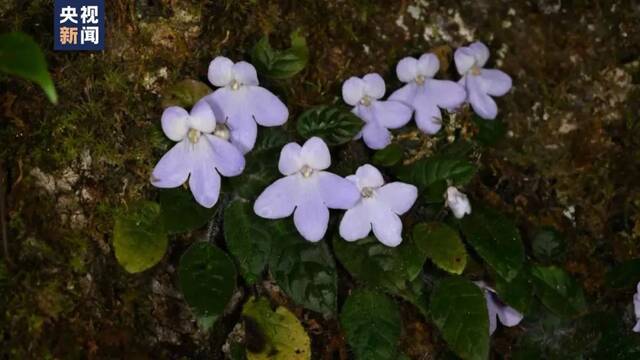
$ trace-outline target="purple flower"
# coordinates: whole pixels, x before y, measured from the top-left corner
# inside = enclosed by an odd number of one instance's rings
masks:
[[[637,285],[637,291],[634,295],[633,298],[634,310],[636,321],[636,323],[633,329],[634,332],[636,332],[640,333],[640,281]]]
[[[456,188],[452,186],[447,188],[445,205],[450,208],[453,214],[457,219],[461,219],[467,214],[471,214],[471,206],[469,201],[467,195],[461,192]]]
[[[220,88],[204,98],[212,108],[217,119],[228,126],[231,132],[231,142],[235,145],[245,154],[254,147],[257,135],[257,123],[263,126],[278,126],[285,123],[289,114],[288,110],[281,100],[265,88],[259,86],[257,74],[253,65],[243,61],[234,63],[226,57],[218,56],[209,64],[208,77],[210,82]]]
[[[428,134],[436,134],[442,126],[441,108],[448,109],[458,108],[466,99],[466,93],[463,87],[452,81],[432,79],[439,70],[439,61],[436,55],[427,52],[418,59],[410,57],[403,58],[397,65],[396,72],[399,80],[407,84],[393,93],[389,99],[400,101],[412,107],[415,111],[416,124],[421,131]]]
[[[385,83],[383,79],[378,73],[366,74],[363,78],[351,77],[343,83],[342,91],[343,99],[347,104],[354,106],[352,112],[362,119],[365,123],[363,129],[356,137],[356,139],[363,138],[366,145],[372,149],[381,149],[387,146],[391,141],[391,134],[388,129],[394,129],[402,127],[410,120],[412,111],[408,106],[396,101],[380,101],[385,92]]]
[[[498,110],[495,102],[490,96],[502,96],[508,92],[512,85],[512,80],[508,75],[500,70],[483,68],[489,58],[489,49],[481,42],[475,42],[466,47],[458,48],[455,52],[454,57],[457,70],[462,77],[458,82],[466,88],[468,96],[468,100],[476,114],[485,119],[494,119],[497,115]]]
[[[254,204],[254,212],[263,218],[274,219],[287,217],[294,213],[294,223],[297,229],[306,240],[314,242],[322,239],[327,229],[329,218],[328,208],[339,209],[349,209],[357,202],[359,195],[357,187],[349,181],[335,174],[325,171],[331,164],[331,158],[329,150],[325,142],[317,137],[313,137],[306,141],[302,147],[296,143],[289,143],[282,148],[278,166],[279,170],[285,177],[279,179],[266,188],[257,199]]]
[[[164,110],[161,121],[163,130],[166,136],[177,143],[158,162],[152,173],[151,181],[154,186],[161,188],[172,188],[180,186],[189,179],[189,187],[197,202],[203,206],[210,208],[218,201],[221,180],[219,174],[226,176],[236,176],[243,172],[245,162],[244,158],[237,148],[228,142],[229,133],[222,128],[216,126],[215,115],[205,101],[201,100],[193,106],[190,113],[180,107],[173,106]]]
[[[497,318],[504,326],[511,327],[518,325],[523,318],[523,315],[513,308],[503,303],[497,296],[495,290],[488,286],[482,281],[478,281],[474,283],[483,290],[485,295],[488,310],[490,327],[489,331],[491,335],[497,329]]]
[[[399,182],[390,183],[385,185],[381,174],[373,165],[365,164],[357,169],[356,174],[346,178],[355,184],[359,191],[359,200],[356,205],[347,211],[341,221],[339,231],[341,237],[348,241],[354,241],[366,237],[372,229],[376,238],[386,246],[394,247],[400,244],[402,240],[402,222],[399,216],[410,210],[417,198],[417,188],[412,185]]]

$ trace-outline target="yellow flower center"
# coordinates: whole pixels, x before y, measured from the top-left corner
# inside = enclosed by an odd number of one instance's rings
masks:
[[[196,144],[198,142],[201,135],[200,131],[192,128],[192,129],[189,130],[187,136],[189,140],[192,144]]]
[[[422,85],[424,84],[426,79],[425,76],[421,75],[418,75],[416,78],[416,82],[418,85]]]
[[[481,71],[481,70],[477,65],[473,65],[471,69],[470,68],[470,73],[475,76],[476,76],[480,75]]]
[[[241,84],[236,80],[234,80],[236,79],[232,80],[231,85],[231,89],[234,90],[234,91],[239,89]]]
[[[374,191],[371,187],[364,187],[361,191],[361,193],[362,197],[367,198],[373,197]]]
[[[359,103],[362,105],[367,106],[371,105],[371,98],[369,96],[365,95],[360,101]]]
[[[227,126],[224,124],[218,123],[220,124],[216,124],[216,127],[213,134],[216,136],[221,138],[225,140],[229,140],[230,136],[230,132]]]
[[[303,177],[307,178],[311,176],[313,172],[313,169],[307,165],[305,165],[301,168],[300,173],[301,173]]]

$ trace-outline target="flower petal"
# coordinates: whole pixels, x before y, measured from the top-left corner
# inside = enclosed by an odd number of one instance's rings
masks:
[[[496,305],[490,294],[489,294],[485,290],[485,295],[486,299],[489,318],[489,332],[491,336],[494,333],[497,328],[497,310]]]
[[[476,59],[472,50],[468,47],[462,47],[455,50],[454,59],[457,71],[461,75],[466,74],[476,62]]]
[[[523,319],[523,315],[513,308],[505,305],[506,306],[498,306],[497,311],[497,315],[501,323],[505,326],[510,327],[518,325]]]
[[[327,230],[329,219],[329,211],[326,205],[322,201],[319,196],[309,198],[297,207],[294,213],[294,223],[297,229],[304,238],[309,241],[316,242],[323,238]]]
[[[347,241],[354,241],[366,237],[371,230],[371,223],[367,209],[364,203],[359,203],[358,205],[346,211],[339,225],[339,233],[342,238]]]
[[[412,112],[412,108],[399,101],[390,100],[386,101],[374,101],[371,106],[373,109],[373,114],[376,120],[382,127],[394,129],[399,128],[407,124],[411,120]]]
[[[247,106],[250,106],[253,117],[257,123],[263,126],[278,126],[282,125],[286,122],[289,115],[288,109],[284,103],[276,96],[266,89],[258,86],[248,86],[243,95],[248,97]]]
[[[427,134],[435,134],[442,128],[442,117],[440,109],[429,99],[421,95],[416,98],[415,105],[416,105],[415,114],[415,118],[418,128],[423,132]]]
[[[405,57],[399,61],[396,67],[396,72],[398,79],[402,82],[407,83],[411,82],[415,80],[418,74],[418,60],[412,57]]]
[[[208,78],[210,82],[214,85],[218,87],[222,87],[228,85],[233,79],[233,75],[232,71],[233,65],[233,61],[227,58],[222,56],[217,56],[210,64],[208,70]]]
[[[227,123],[229,117],[233,110],[239,107],[237,104],[237,98],[233,97],[232,90],[223,87],[216,90],[212,93],[204,97],[202,100],[206,101],[211,108],[214,113],[214,117],[218,123]]]
[[[357,169],[355,175],[355,180],[359,189],[361,190],[366,187],[378,188],[384,184],[384,180],[379,170],[373,166],[369,164],[364,164]]]
[[[640,320],[639,321],[638,320],[632,330],[634,331],[632,332],[640,333]]]
[[[404,104],[413,108],[413,104],[417,93],[418,85],[413,82],[407,84],[395,91],[390,95],[389,100],[398,101]]]
[[[337,209],[348,209],[354,206],[360,198],[360,193],[355,184],[348,180],[332,173],[324,171],[320,171],[317,175],[318,192],[324,203],[328,208]]]
[[[233,65],[232,71],[233,73],[233,77],[239,82],[243,85],[259,85],[257,74],[255,67],[251,64],[247,62],[243,61],[239,61]]]
[[[397,247],[402,241],[402,223],[399,217],[378,201],[378,206],[374,205],[369,206],[369,210],[371,215],[373,233],[380,242],[389,247]]]
[[[287,144],[282,148],[279,159],[278,166],[280,172],[284,175],[291,175],[297,172],[301,169],[302,165],[301,154],[302,147],[298,144],[293,142]]]
[[[425,77],[430,78],[434,77],[439,69],[439,61],[436,55],[432,53],[426,53],[419,58],[417,66],[418,70],[418,74],[422,75]]]
[[[428,95],[439,107],[447,109],[457,109],[466,99],[466,92],[464,88],[456,82],[444,80],[429,79],[425,85],[425,90]]]
[[[198,146],[192,154],[192,167],[191,175],[189,179],[189,187],[197,202],[204,207],[210,208],[215,205],[219,197],[221,180],[219,175],[214,166],[213,155],[211,148],[201,141],[198,145],[202,144],[204,146]]]
[[[487,94],[483,90],[480,82],[482,78],[472,75],[467,78],[467,88],[469,101],[475,113],[482,118],[487,119],[495,119],[498,111],[495,101]]]
[[[364,90],[365,85],[362,79],[355,77],[351,77],[345,81],[342,86],[342,96],[344,101],[349,105],[356,106],[363,97],[365,95]]]
[[[387,206],[396,214],[401,215],[407,212],[414,204],[417,198],[418,194],[416,186],[400,182],[393,182],[383,186],[376,191],[376,198]]]
[[[469,45],[469,49],[472,51],[478,67],[483,67],[489,59],[490,53],[488,48],[483,42],[478,41]]]
[[[161,122],[163,131],[168,138],[174,141],[180,141],[185,137],[189,129],[188,123],[189,113],[183,108],[176,106],[171,106],[164,110],[161,118]]]
[[[185,139],[172,147],[168,152],[164,154],[155,167],[152,173],[151,182],[155,187],[162,188],[172,188],[177,187],[187,181],[191,168],[190,162],[189,141]]]
[[[238,148],[227,141],[212,135],[207,135],[207,138],[213,151],[213,159],[215,167],[222,176],[230,177],[240,175],[244,169],[245,165],[245,160],[243,155]]]
[[[366,74],[362,79],[364,83],[364,93],[373,99],[379,99],[383,97],[385,92],[385,83],[383,78],[379,74],[375,73]]]
[[[252,150],[255,144],[257,136],[257,124],[252,120],[242,115],[233,118],[239,119],[233,123],[227,123],[230,133],[230,142],[234,145],[244,154],[245,154]]]
[[[202,99],[195,104],[191,110],[189,118],[189,127],[196,129],[202,132],[209,133],[213,132],[215,129],[216,121],[214,113],[212,109],[206,100]]]
[[[221,88],[206,96],[204,99],[212,108],[218,122],[226,124],[230,130],[231,142],[236,145],[244,154],[253,149],[257,136],[257,126],[251,113],[243,102],[242,92],[247,90],[245,86],[238,90],[232,90],[228,88]]]
[[[297,176],[287,176],[277,180],[270,185],[259,195],[254,204],[254,211],[258,216],[269,219],[277,219],[290,216],[293,212],[296,204],[299,187],[299,180]]]
[[[482,80],[483,86],[482,86],[486,93],[493,96],[502,96],[508,92],[512,86],[512,80],[510,76],[500,70],[492,69],[482,69],[480,76]]]
[[[385,128],[381,126],[374,121],[367,123],[363,128],[362,133],[364,141],[367,146],[372,149],[381,149],[386,147],[391,141],[391,133]]]
[[[300,151],[300,156],[303,163],[316,170],[323,170],[327,168],[331,165],[331,156],[327,145],[320,137],[312,137],[305,142]]]

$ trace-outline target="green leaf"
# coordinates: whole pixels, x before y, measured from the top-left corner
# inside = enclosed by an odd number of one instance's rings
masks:
[[[476,205],[473,209],[472,213],[466,216],[460,221],[461,229],[467,241],[486,262],[503,278],[507,281],[509,281],[516,277],[521,268],[524,261],[524,249],[521,238],[518,230],[513,222],[495,210]]]
[[[58,97],[52,80],[47,68],[47,64],[44,54],[37,43],[29,36],[23,33],[16,32],[0,35],[0,72],[4,72],[13,75],[15,75],[34,82],[42,88],[49,99],[52,103],[56,104]]]
[[[586,310],[586,301],[582,289],[579,284],[562,269],[554,266],[545,267],[541,266],[533,266],[531,272],[536,290],[536,294],[544,305],[560,317],[573,317]]]
[[[221,315],[232,296],[236,285],[236,271],[233,262],[222,250],[210,244],[203,242],[198,242],[191,245],[181,257],[178,272],[179,283],[186,302],[191,306],[198,317],[208,317]]]
[[[189,109],[205,96],[212,92],[211,88],[206,84],[200,81],[191,79],[186,79],[172,85],[163,91],[162,98],[162,107],[164,108],[172,106],[178,106]]]
[[[277,149],[279,152],[283,146],[291,141],[289,134],[280,127],[260,127],[257,139],[254,148],[252,149],[252,153],[265,151],[275,149]]]
[[[475,137],[475,140],[481,144],[487,146],[492,146],[496,144],[503,139],[507,131],[506,127],[500,119],[488,120],[483,119],[477,116],[474,116],[474,120],[478,128],[478,132]]]
[[[141,272],[153,266],[159,262],[165,254],[168,242],[166,233],[162,224],[160,214],[160,205],[156,203],[148,201],[140,201],[122,213],[116,215],[114,229],[114,245],[116,258],[126,271],[133,273]]]
[[[174,189],[162,189],[159,196],[161,211],[161,220],[166,231],[171,234],[183,233],[200,228],[206,224],[214,214],[215,210],[203,207],[196,202],[190,192],[179,187]]]
[[[320,137],[329,145],[340,145],[351,141],[358,133],[364,124],[362,120],[348,110],[341,107],[333,106],[317,106],[302,113],[298,119],[297,124],[297,130],[300,135],[307,139],[316,136]]]
[[[270,78],[277,79],[285,79],[290,78],[304,69],[308,62],[309,58],[309,52],[305,38],[298,30],[290,34],[291,46],[288,50],[276,50],[271,47],[268,37],[263,37],[254,47],[251,52],[252,63],[255,65],[260,73]]]
[[[386,295],[369,290],[359,289],[352,292],[345,302],[340,315],[340,323],[345,332],[347,340],[352,349],[356,359],[371,360],[381,360],[396,359],[399,354],[397,345],[401,332],[401,317],[397,306],[393,300]]]
[[[534,256],[539,260],[543,262],[550,262],[560,260],[563,258],[566,250],[566,242],[563,235],[553,228],[549,227],[543,227],[538,230],[534,236],[532,243],[532,248]]]
[[[263,298],[250,298],[244,306],[243,313],[245,325],[246,340],[252,339],[247,345],[247,360],[307,360],[311,358],[310,338],[296,316],[284,307],[280,306],[273,311],[267,299]]]
[[[485,297],[478,287],[466,279],[456,277],[442,280],[437,284],[432,293],[430,305],[433,321],[440,330],[445,340],[453,351],[463,359],[487,359],[489,351],[489,323],[487,307]]]
[[[274,148],[261,151],[254,151],[246,155],[245,160],[245,168],[242,175],[234,177],[228,179],[233,189],[235,194],[239,197],[249,201],[254,201],[265,188],[274,181],[281,176],[278,170],[277,166],[280,149]]]
[[[527,313],[533,299],[533,283],[528,269],[525,265],[518,274],[517,276],[510,281],[507,281],[497,275],[495,277],[495,289],[501,300],[522,313]]]
[[[606,281],[608,285],[614,288],[618,288],[635,287],[637,283],[640,278],[640,259],[633,259],[624,262],[616,266],[609,271],[606,276]]]
[[[421,191],[427,188],[433,184],[440,181],[449,181],[454,185],[465,185],[472,179],[476,172],[476,168],[474,164],[463,158],[439,156],[434,156],[427,159],[421,159],[412,164],[400,168],[397,175],[400,180],[413,184],[419,187]]]
[[[423,252],[439,267],[444,270],[454,274],[462,274],[466,265],[467,257],[467,253],[463,243],[459,236],[458,232],[445,224],[432,222],[433,223],[421,223],[416,225],[413,229],[413,238],[417,247]]]
[[[260,218],[254,214],[251,203],[240,200],[236,200],[226,208],[224,216],[224,235],[229,251],[235,258],[238,262],[241,274],[246,281],[250,285],[256,282],[267,265],[272,243],[279,240],[274,235],[270,221]]]
[[[278,285],[297,303],[308,309],[325,314],[335,314],[337,306],[337,275],[334,261],[328,248],[326,242],[312,243],[301,238],[289,220],[281,220],[276,225],[276,240],[272,245],[272,249],[269,262],[269,268]]]
[[[378,166],[389,167],[393,166],[397,164],[402,160],[403,156],[403,148],[398,144],[390,144],[382,150],[376,151],[372,159],[373,164]]]

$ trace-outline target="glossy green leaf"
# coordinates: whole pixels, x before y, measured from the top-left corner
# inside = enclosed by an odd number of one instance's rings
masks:
[[[133,273],[141,272],[153,266],[159,262],[165,254],[168,242],[166,233],[161,220],[160,211],[160,205],[156,203],[148,201],[140,201],[116,216],[114,230],[114,245],[116,258],[126,271]]]
[[[225,209],[224,220],[224,235],[230,253],[234,256],[238,263],[241,274],[248,284],[252,284],[256,282],[267,265],[272,243],[279,240],[274,236],[271,221],[260,218],[254,214],[251,203],[240,200],[236,200]]]
[[[581,286],[568,274],[563,269],[553,266],[544,267],[542,266],[533,266],[531,271],[537,295],[543,304],[552,311],[559,316],[566,317],[573,317],[586,310],[586,301]]]
[[[161,220],[166,231],[171,234],[182,233],[197,229],[203,227],[211,218],[216,210],[213,208],[209,209],[202,206],[197,203],[190,192],[182,188],[175,188],[173,189],[164,189],[160,191],[159,197],[161,209]]]
[[[487,307],[485,297],[481,290],[474,284],[463,278],[456,277],[442,280],[436,285],[431,296],[430,308],[433,320],[441,332],[450,349],[463,359],[479,360],[488,358],[489,348],[489,323]]]
[[[162,95],[162,107],[164,108],[172,106],[179,106],[188,109],[205,96],[212,92],[212,89],[206,84],[200,81],[191,79],[186,79],[171,85],[169,88],[165,89]]]
[[[307,139],[316,136],[320,137],[329,145],[340,145],[351,141],[358,133],[364,124],[362,120],[348,110],[341,107],[333,106],[318,106],[307,110],[300,115],[297,122],[297,130],[300,135]]]
[[[454,185],[464,185],[472,179],[476,172],[476,165],[463,158],[443,156],[433,156],[428,158],[419,160],[409,165],[404,166],[400,168],[397,175],[400,180],[416,185],[422,190],[426,189],[433,184],[440,181],[450,182]]]
[[[533,284],[528,267],[525,265],[518,274],[517,276],[510,281],[506,281],[499,276],[495,275],[495,289],[498,294],[500,299],[507,304],[522,313],[527,313],[533,299]]]
[[[614,288],[625,288],[627,287],[634,288],[640,279],[640,259],[632,259],[617,265],[608,272],[606,276],[606,280],[608,285]]]
[[[18,76],[36,83],[42,88],[49,99],[52,103],[56,104],[58,97],[52,80],[47,68],[47,64],[44,54],[37,43],[28,35],[18,32],[14,32],[0,35],[0,72],[4,72],[9,74]]]
[[[181,257],[178,272],[179,283],[186,302],[191,306],[198,317],[205,317],[218,316],[222,314],[234,291],[236,284],[236,272],[234,264],[224,252],[215,246],[205,242],[198,242],[191,245]]]
[[[378,166],[389,167],[393,166],[397,164],[402,160],[404,151],[402,147],[398,144],[391,144],[383,149],[376,151],[372,159],[373,164]]]
[[[312,243],[302,238],[297,232],[289,220],[281,220],[276,225],[276,240],[273,244],[269,261],[269,268],[274,278],[283,291],[297,303],[308,309],[325,314],[335,314],[337,306],[337,274],[334,260],[325,242]]]
[[[369,290],[360,289],[352,292],[346,300],[340,315],[340,323],[345,332],[347,340],[354,354],[356,359],[369,360],[381,360],[396,359],[399,353],[397,344],[401,333],[401,317],[396,303],[390,298],[384,294]]]
[[[291,47],[285,50],[276,50],[271,47],[268,37],[263,37],[254,47],[251,52],[252,63],[255,65],[259,73],[274,79],[286,79],[292,77],[304,69],[308,62],[309,56],[309,52],[305,37],[299,31],[295,31],[290,35]]]
[[[461,229],[464,235],[466,240],[487,263],[503,278],[508,281],[516,277],[522,266],[524,261],[524,249],[520,235],[518,230],[513,222],[500,213],[492,209],[481,206],[475,205],[471,213],[463,218],[460,222]]]
[[[563,235],[553,228],[549,227],[543,227],[537,230],[533,238],[532,245],[533,254],[538,261],[549,262],[561,260],[564,256],[566,249],[566,241]]]
[[[311,358],[310,338],[296,316],[284,307],[280,306],[273,310],[267,299],[263,298],[251,298],[245,304],[242,312],[245,325],[245,339],[247,343],[247,360],[307,360]]]
[[[454,274],[462,274],[466,265],[467,257],[467,253],[463,243],[457,231],[445,224],[433,222],[431,223],[421,223],[416,225],[413,229],[413,236],[414,242],[419,249],[439,267],[444,270]]]
[[[505,125],[500,119],[488,120],[483,119],[477,116],[474,116],[474,121],[478,127],[478,132],[475,137],[475,140],[481,144],[487,146],[491,146],[496,144],[503,139],[506,134],[507,130]]]

